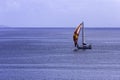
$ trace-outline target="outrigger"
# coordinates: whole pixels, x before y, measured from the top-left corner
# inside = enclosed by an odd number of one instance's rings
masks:
[[[75,47],[77,47],[79,49],[92,49],[92,46],[90,44],[86,44],[85,42],[84,33],[84,22],[82,22],[82,24],[81,22],[77,28],[76,28],[74,32],[73,39]],[[80,32],[81,28],[82,30],[82,45],[80,47],[78,44],[78,40]]]

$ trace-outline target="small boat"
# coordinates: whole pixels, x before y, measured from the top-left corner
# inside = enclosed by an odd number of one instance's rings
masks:
[[[79,49],[92,49],[92,45],[88,44],[85,43],[84,32],[84,22],[82,22],[82,24],[81,22],[75,30],[73,35],[73,39],[75,47],[77,47]],[[82,45],[80,47],[78,44],[78,40],[79,36],[81,29],[82,31]]]

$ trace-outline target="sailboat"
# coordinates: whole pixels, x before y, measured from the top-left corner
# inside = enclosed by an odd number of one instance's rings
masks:
[[[83,22],[79,24],[75,30],[73,35],[73,39],[75,47],[77,47],[79,49],[92,49],[92,46],[90,44],[86,44],[85,42],[84,31],[84,22]],[[81,30],[82,30],[82,45],[80,47],[78,44],[79,35]]]

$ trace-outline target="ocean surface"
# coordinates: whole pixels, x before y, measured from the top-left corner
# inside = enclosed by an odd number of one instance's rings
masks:
[[[0,31],[0,80],[120,80],[120,30],[118,27],[117,29],[113,28],[89,28],[85,29],[85,39],[86,43],[93,45],[91,50],[77,50],[74,46],[72,37],[73,37],[74,28],[1,28]],[[79,42],[79,46],[81,43],[81,35],[80,33]]]

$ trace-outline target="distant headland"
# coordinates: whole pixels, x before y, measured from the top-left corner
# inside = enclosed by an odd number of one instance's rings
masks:
[[[11,27],[4,25],[0,25],[0,28],[11,28]]]

